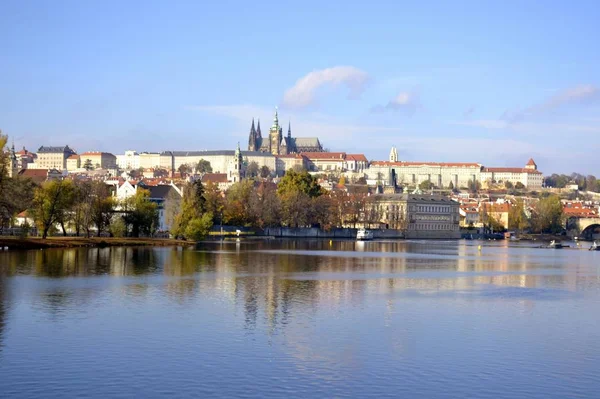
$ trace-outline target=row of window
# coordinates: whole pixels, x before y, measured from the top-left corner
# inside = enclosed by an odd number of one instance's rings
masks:
[[[448,206],[437,206],[433,205],[433,206],[418,205],[416,206],[412,206],[411,210],[414,212],[415,210],[418,212],[443,213],[449,213],[452,211],[452,207]]]
[[[430,230],[436,231],[451,230],[455,230],[455,225],[453,224],[422,224],[416,223],[418,224],[412,224],[410,225],[410,229],[415,230]]]

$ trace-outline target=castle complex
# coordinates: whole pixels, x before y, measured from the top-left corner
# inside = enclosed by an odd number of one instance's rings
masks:
[[[294,138],[291,134],[291,123],[288,124],[288,129],[287,134],[284,138],[282,131],[282,127],[279,123],[278,112],[276,108],[273,124],[270,129],[268,137],[263,139],[259,120],[256,128],[255,123],[253,118],[249,136],[248,151],[269,153],[273,155],[283,155],[296,154],[304,152],[323,152],[322,146],[318,138],[314,137],[300,138]]]

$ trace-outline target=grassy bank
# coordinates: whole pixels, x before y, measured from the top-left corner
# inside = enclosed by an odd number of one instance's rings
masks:
[[[192,242],[181,240],[157,238],[121,238],[99,237],[88,238],[82,237],[50,237],[46,239],[36,238],[28,238],[22,239],[14,237],[0,237],[0,248],[8,247],[8,249],[33,249],[56,248],[93,247],[128,246],[170,246],[193,245]]]

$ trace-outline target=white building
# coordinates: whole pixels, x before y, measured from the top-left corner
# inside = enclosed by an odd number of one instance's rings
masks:
[[[120,169],[125,170],[134,170],[140,168],[140,155],[135,151],[131,150],[127,150],[123,155],[117,155],[116,158],[117,165]]]

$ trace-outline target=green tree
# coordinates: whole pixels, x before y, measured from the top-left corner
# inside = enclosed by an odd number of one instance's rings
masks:
[[[508,215],[509,224],[508,228],[520,232],[524,230],[529,226],[529,222],[526,215],[525,210],[524,204],[522,199],[518,199],[514,205],[509,209],[509,217]]]
[[[211,165],[209,161],[202,159],[196,164],[195,168],[196,172],[201,174],[206,173],[212,173],[213,170]]]
[[[504,184],[505,188],[508,190],[513,189],[514,187],[512,183],[508,180],[506,180]]]
[[[189,184],[184,187],[180,213],[178,215],[175,219],[175,223],[173,229],[173,234],[176,236],[186,236],[188,225],[192,220],[201,218],[206,211],[206,203],[204,186],[200,180],[196,180],[195,182]]]
[[[564,217],[562,204],[558,195],[553,194],[541,199],[540,199],[535,208],[535,212],[532,218],[532,226],[536,232],[543,233],[550,233],[554,234],[562,232],[563,227]]]
[[[131,232],[131,236],[138,237],[141,235],[151,235],[158,225],[158,208],[156,203],[150,201],[150,191],[143,189],[138,189],[134,195],[124,200],[121,206],[122,211],[124,212],[123,221],[125,223],[127,232]]]
[[[517,182],[514,187],[516,188],[514,189],[521,190],[525,189],[525,185],[521,182]]]
[[[191,219],[187,225],[184,234],[186,239],[191,240],[198,241],[202,239],[208,235],[213,225],[213,216],[209,213],[204,213],[202,216]]]
[[[450,190],[454,190],[455,187],[454,186],[453,182],[450,182],[448,186],[449,191]]]
[[[91,159],[86,159],[83,165],[83,168],[89,171],[94,169],[94,167],[92,163]]]
[[[434,184],[429,180],[425,180],[419,184],[419,189],[424,190],[430,190],[434,188]]]
[[[278,194],[281,196],[297,191],[304,193],[310,198],[314,198],[322,195],[324,191],[315,178],[312,177],[307,171],[297,172],[293,170],[288,170],[281,180],[278,186]]]
[[[47,238],[49,230],[57,223],[63,223],[63,234],[65,231],[64,226],[65,214],[72,205],[74,200],[74,183],[70,180],[63,180],[61,181],[52,181],[43,183],[40,187],[36,189],[32,203],[31,214],[42,232],[42,239]]]

